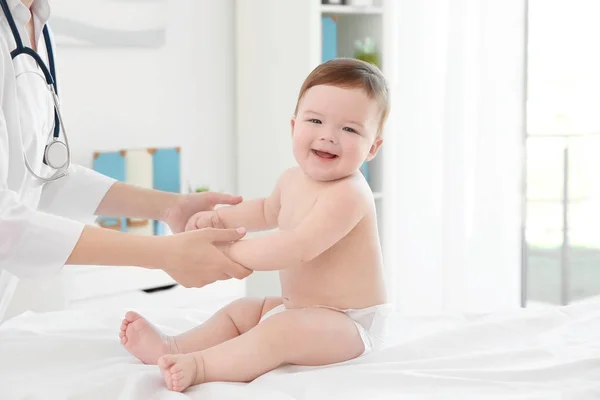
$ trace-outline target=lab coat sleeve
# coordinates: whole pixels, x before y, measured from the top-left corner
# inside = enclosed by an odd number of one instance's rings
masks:
[[[35,210],[20,203],[15,192],[8,190],[4,187],[0,189],[0,270],[5,269],[18,277],[39,280],[53,276],[61,270],[76,244],[84,227],[83,223],[54,215]]]
[[[77,165],[71,165],[67,176],[52,182],[45,184],[40,197],[39,210],[87,223],[93,223],[94,219],[94,214],[98,206],[112,185],[117,181],[90,169]]]
[[[4,269],[18,277],[39,280],[55,275],[61,270],[80,237],[84,226],[83,223],[33,209],[23,203],[16,192],[8,188],[8,168],[10,160],[8,150],[8,136],[4,115],[0,109],[0,271]]]

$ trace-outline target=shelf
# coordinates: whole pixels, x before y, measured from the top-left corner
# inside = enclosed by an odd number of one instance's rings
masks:
[[[364,6],[364,7],[345,5],[322,5],[321,8],[322,14],[335,15],[349,14],[356,15],[375,15],[382,14],[382,6]]]

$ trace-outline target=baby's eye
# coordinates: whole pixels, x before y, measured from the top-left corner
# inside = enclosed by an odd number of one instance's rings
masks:
[[[309,119],[309,122],[315,123],[317,124],[321,124],[322,122],[318,119]]]
[[[352,133],[358,133],[357,131],[352,128],[348,127],[345,127],[342,129]]]

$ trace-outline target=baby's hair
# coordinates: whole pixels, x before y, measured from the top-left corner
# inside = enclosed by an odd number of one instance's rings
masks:
[[[370,98],[376,99],[379,104],[381,111],[377,134],[381,135],[390,110],[389,89],[385,77],[377,66],[361,60],[350,58],[336,58],[319,65],[311,72],[305,80],[300,90],[294,114],[297,114],[299,103],[308,89],[318,85],[327,85],[336,87],[353,89],[358,88],[363,89]]]

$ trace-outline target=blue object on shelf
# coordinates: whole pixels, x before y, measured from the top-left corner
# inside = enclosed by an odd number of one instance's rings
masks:
[[[93,167],[94,170],[102,174],[122,182],[126,181],[125,180],[126,167],[124,155],[120,152],[103,152],[94,154]],[[120,227],[121,231],[127,231],[127,223],[126,218],[104,216],[98,217],[98,222],[105,227]]]
[[[179,147],[173,148],[148,149],[152,156],[153,178],[152,188],[158,190],[177,193],[181,193],[181,176],[180,153]],[[114,152],[99,152],[94,154],[93,169],[102,174],[122,182],[126,179],[127,168],[126,157],[126,151],[118,151]],[[96,220],[100,225],[106,228],[124,231],[127,231],[127,218],[108,216],[101,216]],[[153,225],[153,231],[155,235],[165,235],[167,226],[159,221],[152,221]]]
[[[156,149],[153,155],[153,188],[158,190],[177,193],[181,193],[180,148],[166,148],[164,149]],[[165,233],[165,225],[160,221],[154,221],[154,234],[158,236],[163,236]]]
[[[93,169],[98,172],[117,180],[123,182],[125,181],[125,157],[119,152],[103,152],[95,154],[93,165]]]
[[[360,170],[364,177],[365,177],[366,181],[370,183],[369,178],[369,167],[368,162],[365,161],[365,162],[361,165]]]
[[[332,17],[322,17],[322,62],[328,61],[337,57],[337,24]]]
[[[154,234],[157,236],[164,236],[166,233],[166,226],[164,222],[155,220],[154,223]]]
[[[181,192],[180,154],[179,148],[165,148],[163,149],[157,149],[153,155],[153,188],[158,190],[177,193]]]

